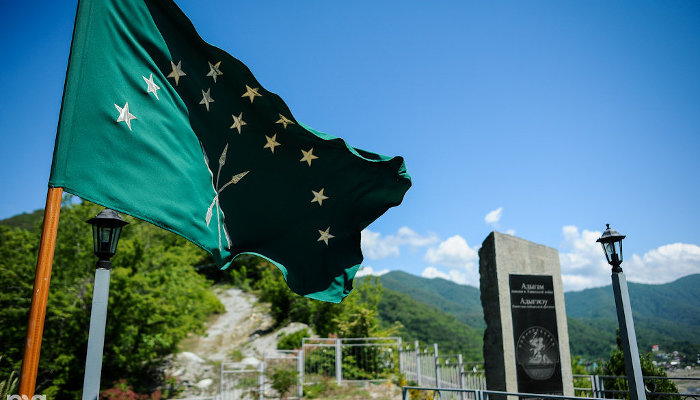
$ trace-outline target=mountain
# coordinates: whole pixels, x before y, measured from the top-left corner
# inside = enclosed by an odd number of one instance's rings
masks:
[[[700,274],[693,274],[666,284],[654,284],[628,283],[631,304],[640,352],[645,353],[649,351],[652,345],[657,344],[664,350],[677,350],[687,353],[696,353],[700,351],[700,281]],[[615,304],[611,286],[587,289],[581,291],[565,293],[567,313],[571,320],[590,325],[595,324],[599,335],[603,332],[615,332],[618,326]],[[570,338],[572,350],[576,349],[581,354],[590,355],[580,343],[590,340],[570,328]],[[606,340],[614,344],[614,336],[606,335]]]
[[[658,285],[629,283],[629,289],[640,353],[647,353],[653,344],[658,344],[663,350],[677,350],[688,353],[700,352],[700,289],[700,273],[681,278],[671,283]],[[618,326],[613,294],[611,286],[565,293],[571,350],[574,355],[581,355],[587,358],[607,358],[611,349],[615,347],[615,333]],[[439,278],[427,279],[399,271],[393,271],[380,277],[380,281],[386,289],[407,295],[414,300],[455,317],[457,322],[466,325],[481,336],[485,326],[478,288],[462,285]]]
[[[483,360],[482,347],[482,332],[460,321],[454,316],[418,301],[406,294],[385,288],[378,308],[378,312],[381,319],[385,324],[391,324],[398,320],[403,326],[400,334],[406,344],[411,343],[415,340],[419,340],[423,345],[427,344],[438,343],[440,354],[451,354],[462,353],[466,360]]]
[[[629,282],[628,284],[632,309],[635,317],[669,319],[678,324],[700,326],[700,273],[684,277],[670,283],[654,285]],[[570,317],[585,318],[617,319],[613,294],[611,286],[597,288],[587,289],[581,291],[565,293],[567,312]]]
[[[480,298],[480,292],[478,288],[459,284],[440,278],[426,279],[401,271],[392,271],[380,277],[380,283],[386,288],[397,292],[406,294],[417,301],[424,303],[454,316],[460,321],[481,331],[485,328]]]
[[[1,220],[0,221],[0,225],[5,225],[18,228],[21,228],[32,231],[32,230],[37,229],[42,220],[43,216],[43,209],[39,209],[29,213],[24,213],[20,214]]]

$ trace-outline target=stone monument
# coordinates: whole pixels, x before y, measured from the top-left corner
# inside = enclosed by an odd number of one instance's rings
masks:
[[[573,395],[573,386],[566,315],[558,253],[556,249],[533,243],[511,235],[492,232],[485,239],[479,251],[479,263],[481,298],[486,326],[483,349],[487,386],[489,390],[528,393]]]

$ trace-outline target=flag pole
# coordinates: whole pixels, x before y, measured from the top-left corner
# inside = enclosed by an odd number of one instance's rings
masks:
[[[49,188],[48,190],[40,245],[35,276],[35,279],[25,345],[25,349],[20,376],[19,389],[19,396],[26,395],[28,398],[34,396],[43,331],[54,252],[63,190],[62,188]]]

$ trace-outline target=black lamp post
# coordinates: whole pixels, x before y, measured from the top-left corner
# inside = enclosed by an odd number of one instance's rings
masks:
[[[118,242],[122,227],[128,224],[126,221],[122,220],[116,211],[109,209],[105,209],[96,216],[86,222],[92,224],[93,232],[94,252],[98,259],[96,267],[90,323],[84,382],[82,400],[96,400],[99,395],[100,382],[109,290],[111,267],[110,259],[116,252]]]
[[[607,228],[597,242],[601,243],[608,262],[612,267],[612,283],[615,300],[622,343],[631,400],[646,400],[646,397],[640,361],[626,279],[620,265],[623,260],[622,241],[626,236],[619,233],[606,224]]]

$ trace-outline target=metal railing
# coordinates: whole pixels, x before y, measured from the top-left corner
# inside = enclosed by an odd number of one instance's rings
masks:
[[[486,389],[486,383],[483,371],[479,369],[483,365],[479,363],[465,363],[461,354],[449,355],[439,355],[437,344],[421,349],[417,341],[412,345],[400,351],[400,371],[409,382],[413,382],[418,386],[425,386],[458,389]]]
[[[364,381],[373,382],[381,382],[389,380],[393,374],[400,370],[399,350],[401,346],[401,338],[395,337],[387,338],[304,338],[302,342],[300,375],[304,384],[317,382],[323,379],[334,379],[339,386],[344,382]]]
[[[628,394],[628,386],[627,377],[623,376],[599,375],[573,375],[574,383],[581,382],[584,378],[587,382],[587,386],[583,387],[574,386],[574,392],[588,398],[593,397],[605,398],[624,397]],[[696,392],[692,393],[679,390],[679,393],[672,393],[657,390],[658,382],[667,381],[677,381],[681,382],[686,381],[696,382],[700,388],[700,378],[684,377],[671,377],[645,376],[643,379],[646,391],[647,399],[651,400],[660,399],[665,399],[671,397],[689,399],[696,399],[700,400],[700,392]],[[616,386],[618,389],[611,388]]]
[[[442,400],[444,395],[449,397],[444,397],[445,400],[450,399],[459,399],[488,400],[492,395],[502,399],[508,396],[513,396],[520,399],[525,398],[550,399],[573,400],[606,400],[608,399],[599,398],[568,396],[543,394],[525,393],[519,393],[499,391],[472,389],[456,389],[432,387],[404,386],[402,389],[402,400],[410,400],[410,391],[429,391],[434,393],[433,398]]]

